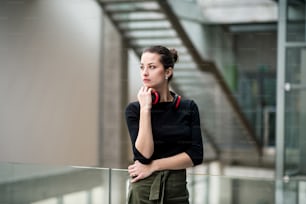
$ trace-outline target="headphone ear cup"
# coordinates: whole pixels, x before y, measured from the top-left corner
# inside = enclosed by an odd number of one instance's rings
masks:
[[[159,103],[160,99],[160,96],[158,92],[156,91],[152,91],[151,95],[152,97],[152,104],[154,105],[158,103]]]

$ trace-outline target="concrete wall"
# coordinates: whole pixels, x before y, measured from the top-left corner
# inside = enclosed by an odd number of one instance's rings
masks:
[[[47,163],[83,165],[98,165],[99,115],[99,90],[100,56],[101,10],[94,0],[82,1],[67,0],[63,1],[59,0],[42,1],[29,0],[25,1],[0,1],[0,8],[0,144],[0,161],[14,162]]]
[[[128,155],[130,151],[128,149],[130,143],[127,128],[125,124],[124,113],[128,100],[127,101],[128,95],[128,50],[121,38],[121,34],[117,32],[117,31],[111,23],[108,18],[103,18],[102,44],[101,65],[103,68],[101,71],[101,85],[100,83],[101,91],[100,96],[101,107],[100,114],[101,118],[100,123],[100,129],[101,135],[99,153],[100,157],[99,162],[102,167],[122,168],[127,169],[129,159]]]

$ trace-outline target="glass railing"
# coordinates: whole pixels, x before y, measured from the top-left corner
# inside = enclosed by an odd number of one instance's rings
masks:
[[[118,169],[83,167],[70,166],[70,167],[39,165],[1,163],[0,166],[0,204],[21,204],[25,203],[30,204],[125,204],[129,185],[129,176],[127,170]],[[286,179],[278,182],[273,179],[268,178],[242,177],[211,175],[188,170],[188,187],[190,195],[190,204],[263,204],[278,203],[294,204],[306,203],[306,181],[302,179]],[[279,197],[277,203],[275,198],[276,194]]]

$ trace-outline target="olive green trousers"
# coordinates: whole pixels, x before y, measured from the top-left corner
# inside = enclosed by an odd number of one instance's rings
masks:
[[[161,171],[153,173],[152,175],[142,180],[138,181],[134,183],[130,183],[129,190],[128,200],[128,204],[189,204],[189,195],[187,187],[186,176],[186,170],[169,170],[165,171]]]

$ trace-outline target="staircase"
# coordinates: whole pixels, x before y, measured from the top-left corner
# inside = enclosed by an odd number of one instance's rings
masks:
[[[226,83],[222,75],[214,63],[203,59],[191,41],[181,24],[178,18],[167,0],[98,0],[104,11],[123,38],[129,48],[134,50],[136,54],[140,57],[142,50],[151,45],[163,45],[170,48],[174,48],[178,51],[179,57],[179,62],[175,65],[174,72],[174,77],[171,85],[175,92],[185,97],[195,100],[199,107],[205,146],[204,148],[205,160],[220,160],[226,162],[247,164],[250,165],[257,165],[261,163],[262,151],[261,145],[237,103]]]

